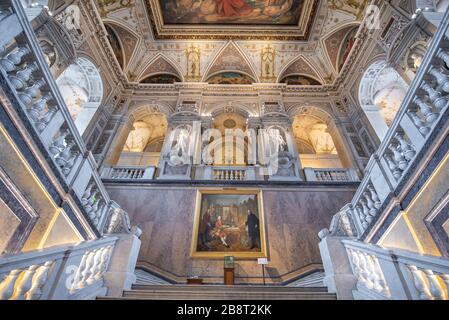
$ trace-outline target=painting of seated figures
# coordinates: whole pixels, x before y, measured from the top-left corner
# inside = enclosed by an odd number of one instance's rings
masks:
[[[244,190],[238,191],[207,190],[198,192],[197,207],[197,211],[195,217],[194,236],[192,248],[192,257],[217,258],[222,258],[225,256],[234,256],[237,258],[255,258],[264,257],[266,253],[265,246],[263,215],[261,205],[261,199],[262,195],[256,191],[246,191]]]

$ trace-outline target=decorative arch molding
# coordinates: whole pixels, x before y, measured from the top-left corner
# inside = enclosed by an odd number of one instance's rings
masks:
[[[380,61],[386,61],[387,58],[385,53],[383,53],[375,56],[371,59],[365,63],[365,65],[359,71],[359,76],[357,77],[357,81],[354,82],[354,86],[357,87],[354,91],[354,99],[359,105],[361,100],[361,99],[359,87],[365,75],[366,70],[368,70],[371,66]]]
[[[411,20],[399,31],[393,39],[391,43],[391,45],[387,52],[386,57],[387,55],[387,61],[394,61],[395,57],[401,56],[403,53],[403,44],[401,47],[401,44],[407,33],[409,33],[410,29],[414,29],[416,25],[414,20]]]
[[[67,67],[65,71],[59,76],[56,82],[67,106],[75,122],[76,127],[82,136],[90,124],[102,103],[105,93],[103,80],[97,67],[90,59],[80,56],[74,63]]]
[[[228,102],[224,102],[222,103],[218,103],[207,107],[203,112],[215,118],[223,114],[228,114],[234,113],[239,115],[247,119],[251,117],[257,116],[256,114],[257,110],[252,110],[250,106],[240,103],[236,102],[231,104]]]
[[[102,102],[104,94],[105,94],[103,85],[104,81],[97,65],[91,57],[83,52],[79,52],[75,64],[78,65],[84,76],[87,80],[87,90],[89,98],[88,102],[96,103],[100,104]]]
[[[136,78],[138,83],[145,79],[152,76],[162,74],[170,74],[184,81],[184,78],[182,74],[181,69],[176,63],[166,56],[161,53],[159,53],[150,60],[145,67],[143,72],[139,74]]]
[[[343,43],[347,38],[348,34],[355,28],[359,28],[361,23],[352,21],[350,22],[346,22],[335,28],[322,37],[320,40],[321,45],[324,49],[325,55],[328,61],[337,74],[340,70],[338,64],[340,57],[342,47]]]
[[[276,82],[279,83],[286,77],[292,75],[303,75],[315,79],[321,83],[325,83],[324,78],[321,76],[319,71],[308,58],[301,54],[301,55],[292,59],[291,62],[287,63],[285,67],[280,71],[278,78]]]
[[[203,75],[202,82],[206,82],[210,77],[216,74],[223,72],[235,72],[245,74],[249,76],[257,82],[261,82],[257,75],[256,69],[253,65],[251,61],[242,49],[233,41],[228,41],[218,52],[208,65],[210,66],[205,70]]]
[[[173,112],[172,108],[167,103],[161,102],[153,102],[148,105],[148,101],[138,101],[140,102],[135,101],[129,109],[127,113],[127,117],[133,121],[137,121],[143,118],[148,115],[155,114],[164,114],[167,118],[171,116]]]
[[[54,17],[49,17],[47,27],[56,33],[58,35],[53,35],[45,36],[44,39],[53,42],[49,37],[56,36],[58,40],[58,44],[54,43],[56,45],[60,48],[61,52],[60,52],[64,57],[64,59],[69,63],[76,61],[77,55],[77,51],[75,46],[67,29]],[[57,59],[60,60],[62,61],[62,59]]]
[[[294,121],[295,117],[305,115],[314,117],[320,120],[325,122],[328,126],[332,124],[335,125],[335,117],[330,113],[326,110],[319,106],[305,106],[302,104],[298,104],[293,106],[289,107],[287,112],[291,120]]]
[[[141,42],[141,37],[133,30],[126,25],[121,22],[108,18],[103,20],[104,25],[110,27],[114,31],[117,38],[120,43],[121,50],[122,50],[124,59],[123,64],[123,69],[126,70],[130,62],[134,57],[139,46]]]
[[[386,60],[380,59],[371,64],[364,72],[359,85],[358,95],[361,108],[371,124],[379,139],[382,141],[388,131],[388,127],[393,121],[401,103],[409,87],[400,73]]]

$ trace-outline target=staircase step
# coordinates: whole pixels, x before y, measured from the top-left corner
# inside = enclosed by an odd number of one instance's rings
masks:
[[[117,298],[101,297],[100,300],[114,300],[118,299],[129,300],[336,300],[335,294],[328,294],[326,288],[321,287],[301,288],[294,287],[268,286],[221,286],[205,285],[201,286],[183,285],[134,285],[132,290],[125,291],[122,298]]]
[[[197,285],[199,286],[191,285],[143,285],[137,284],[132,286],[132,291],[146,291],[150,292],[159,291],[157,292],[165,291],[190,292],[194,291],[207,292],[232,292],[236,293],[243,292],[273,292],[280,293],[287,292],[299,293],[303,292],[308,293],[327,293],[327,287],[297,287],[275,286],[266,286],[244,285],[229,286],[219,285]]]

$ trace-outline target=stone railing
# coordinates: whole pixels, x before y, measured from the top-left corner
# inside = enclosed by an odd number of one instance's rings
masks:
[[[104,167],[102,171],[102,176],[101,174],[102,179],[123,180],[150,180],[154,179],[156,168],[152,166],[147,167],[133,166],[126,166],[128,167],[120,166],[113,167]]]
[[[246,180],[246,170],[245,168],[241,169],[229,167],[230,168],[224,167],[214,167],[213,170],[213,180],[235,181],[242,181]]]
[[[93,299],[100,295],[106,295],[107,289],[104,284],[104,275],[108,269],[117,239],[115,236],[84,243],[74,246],[67,246],[20,254],[9,257],[5,256],[0,261],[0,300],[52,300]]]
[[[342,240],[343,244],[346,250],[353,274],[356,279],[356,287],[353,293],[355,299],[379,299],[422,300],[449,300],[449,259],[430,256],[421,255],[403,250],[386,250],[380,247],[368,244],[350,240]]]
[[[350,169],[338,169],[332,168],[326,169],[304,168],[305,178],[306,176],[306,181],[313,182],[355,182],[359,181],[359,180],[354,170]]]
[[[449,112],[449,71],[447,67],[449,63],[449,40],[448,34],[449,26],[449,10],[445,16],[430,45],[427,53],[404,99],[392,125],[377,151],[370,160],[366,168],[364,177],[351,203],[345,206],[336,216],[338,221],[343,212],[350,221],[355,233],[359,238],[363,238],[376,223],[383,212],[383,208],[387,205],[387,200],[403,186],[414,169],[442,128]]]
[[[72,188],[92,224],[101,232],[111,209],[111,201],[101,181],[94,158],[87,149],[74,123],[50,71],[33,30],[19,1],[10,0],[3,3],[0,9],[0,73],[0,82],[4,92],[0,92],[0,97],[6,97],[4,104],[19,114],[22,121],[31,124],[30,133],[36,144],[42,148],[50,165],[63,184]]]

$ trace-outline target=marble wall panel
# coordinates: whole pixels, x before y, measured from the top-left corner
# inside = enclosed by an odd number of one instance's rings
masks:
[[[108,185],[107,189],[112,199],[128,212],[133,225],[138,225],[143,231],[142,238],[142,246],[139,258],[139,264],[161,271],[164,275],[182,282],[187,277],[198,276],[211,283],[221,283],[223,276],[223,260],[194,260],[190,258],[190,249],[192,240],[196,193],[197,189],[193,187],[185,187],[114,185]],[[271,281],[276,283],[285,282],[303,273],[320,267],[321,261],[318,246],[319,239],[317,235],[320,230],[329,226],[332,216],[344,205],[352,199],[355,189],[347,186],[327,188],[302,186],[304,187],[295,187],[263,189],[266,237],[270,262],[267,271]],[[237,283],[260,283],[262,279],[262,271],[255,260],[237,260],[236,277]]]

